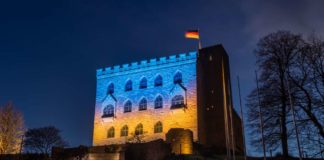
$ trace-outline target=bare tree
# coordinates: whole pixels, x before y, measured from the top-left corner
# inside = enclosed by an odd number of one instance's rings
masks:
[[[0,108],[0,154],[12,154],[17,153],[20,151],[21,147],[21,143],[24,132],[24,122],[22,113],[15,109],[12,103],[10,102],[1,107]]]
[[[318,133],[324,138],[323,124],[321,124],[320,117],[324,112],[324,100],[322,96],[324,91],[321,75],[317,74],[318,70],[322,70],[324,66],[318,67],[319,66],[313,67],[316,65],[316,61],[323,61],[324,55],[319,56],[308,50],[313,50],[309,47],[306,51],[299,55],[295,64],[292,69],[288,71],[289,79],[296,86],[298,90],[298,94],[296,95],[295,104],[302,109],[302,110],[306,115],[309,120],[312,121],[314,126],[318,129]],[[324,44],[323,47],[324,50]]]
[[[248,97],[247,105],[249,109],[248,116],[250,123],[250,128],[253,135],[260,135],[259,130],[259,114],[257,109],[259,105],[258,98],[260,99],[264,123],[263,127],[264,131],[264,137],[267,147],[273,150],[281,148],[283,156],[287,159],[289,150],[295,150],[296,139],[297,133],[300,137],[300,141],[304,152],[308,152],[315,156],[319,156],[323,151],[324,129],[323,131],[324,118],[324,41],[313,36],[308,40],[304,40],[301,35],[293,34],[287,31],[278,31],[262,38],[259,42],[256,51],[257,63],[261,74],[259,78],[260,90],[259,97],[256,89],[252,91]],[[258,144],[261,140],[260,136],[254,136],[252,140],[252,144]],[[296,119],[296,129],[293,123],[291,105],[295,111]],[[289,143],[290,140],[294,140],[293,143]]]
[[[145,136],[147,132],[143,132],[143,134],[139,134],[135,132],[136,133],[132,133],[129,135],[131,136],[126,139],[127,143],[144,143],[145,141],[144,142]]]
[[[260,88],[259,98],[257,95],[257,90],[252,91],[248,97],[248,101],[247,105],[249,109],[248,117],[250,122],[250,126],[252,134],[259,135],[259,116],[257,108],[259,106],[258,97],[260,100],[264,122],[263,129],[264,127],[265,142],[268,148],[277,149],[280,147],[284,158],[288,158],[288,140],[290,135],[293,134],[290,125],[291,121],[289,111],[290,113],[288,94],[286,77],[287,79],[287,71],[294,62],[297,54],[301,51],[304,43],[300,35],[296,35],[286,31],[278,31],[278,32],[269,34],[260,40],[255,51],[260,74],[259,80]],[[260,137],[255,137],[252,142],[255,144],[260,141]]]
[[[25,134],[24,147],[25,145],[26,150],[34,152],[36,152],[44,154],[49,154],[51,151],[52,147],[65,147],[67,144],[60,135],[60,130],[52,126],[47,126],[49,127],[45,127],[39,128],[29,129]]]
[[[323,145],[324,133],[323,125],[324,125],[324,83],[324,41],[321,40],[313,36],[311,36],[310,40],[304,45],[303,51],[298,54],[295,62],[292,66],[287,73],[288,73],[290,82],[295,86],[296,92],[294,99],[294,106],[298,107],[299,111],[298,115],[300,122],[298,126],[300,129],[300,133],[303,137],[304,145],[306,146],[316,155],[315,150],[311,149],[312,146],[317,146],[321,148],[320,146]],[[317,153],[319,154],[324,151],[320,148]]]

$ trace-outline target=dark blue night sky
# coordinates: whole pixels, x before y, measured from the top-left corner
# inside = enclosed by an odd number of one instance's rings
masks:
[[[299,33],[307,34],[315,32],[320,35],[324,36],[324,1],[316,0],[312,1],[290,0],[283,2],[278,0],[272,1],[266,1],[250,0],[246,1],[228,0],[224,1],[208,0],[166,0],[162,1],[118,0],[94,0],[90,1],[78,0],[45,0],[27,1],[9,0],[0,2],[0,105],[12,100],[17,108],[23,112],[26,124],[28,128],[53,125],[61,129],[64,137],[72,146],[85,145],[91,145],[93,116],[95,101],[96,69],[104,67],[195,50],[196,46],[196,41],[184,38],[184,32],[188,29],[200,28],[203,47],[219,43],[223,44],[230,56],[233,95],[235,107],[238,108],[238,98],[236,76],[239,75],[241,79],[243,99],[254,86],[254,75],[255,61],[253,50],[258,39],[268,33],[283,29]]]

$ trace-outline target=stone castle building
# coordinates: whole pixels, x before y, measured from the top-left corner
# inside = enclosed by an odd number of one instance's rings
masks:
[[[234,110],[232,103],[228,55],[221,45],[217,45],[201,49],[197,52],[192,52],[136,62],[97,70],[97,81],[96,100],[93,135],[93,145],[97,146],[117,144],[124,144],[131,141],[138,140],[142,142],[147,142],[159,139],[167,140],[166,134],[172,129],[179,129],[190,130],[193,141],[205,147],[212,147],[216,150],[220,151],[233,150],[233,147],[239,153],[243,153],[243,142],[241,130],[241,120]],[[188,146],[186,150],[184,146],[180,154],[192,154],[192,146]]]

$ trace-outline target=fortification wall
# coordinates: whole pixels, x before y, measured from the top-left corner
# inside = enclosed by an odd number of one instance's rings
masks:
[[[187,53],[184,53],[176,55],[171,55],[167,57],[154,58],[149,60],[143,60],[139,62],[134,62],[121,65],[116,65],[112,67],[108,67],[99,69],[97,69],[97,79],[105,78],[107,77],[116,76],[124,74],[128,74],[138,72],[157,69],[161,68],[166,67],[177,65],[188,62],[188,60],[196,60],[197,56],[197,52],[191,52]]]

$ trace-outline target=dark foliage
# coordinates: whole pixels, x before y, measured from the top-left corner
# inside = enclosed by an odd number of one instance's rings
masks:
[[[58,160],[75,159],[80,159],[80,160],[86,157],[86,156],[89,152],[89,148],[85,146],[80,146],[76,148],[69,148],[53,147],[52,150],[52,157],[50,157],[54,160]]]
[[[32,152],[45,154],[49,154],[53,146],[54,147],[63,147],[67,145],[67,144],[60,135],[60,130],[52,126],[48,126],[50,127],[44,127],[40,128],[30,129],[25,133],[24,146],[26,150]]]
[[[0,159],[3,160],[50,160],[50,157],[48,155],[44,154],[11,154],[7,155],[3,154],[5,155],[0,155]]]

